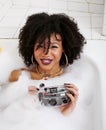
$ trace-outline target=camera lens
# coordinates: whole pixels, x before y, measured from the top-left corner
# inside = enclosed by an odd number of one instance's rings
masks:
[[[51,106],[55,106],[57,103],[55,99],[51,99],[49,102],[49,103]]]
[[[44,82],[43,84],[42,82],[40,85],[41,88],[45,86]]]
[[[45,91],[47,91],[47,88],[44,88]]]
[[[65,98],[62,99],[62,100],[64,104],[68,103],[68,100]]]

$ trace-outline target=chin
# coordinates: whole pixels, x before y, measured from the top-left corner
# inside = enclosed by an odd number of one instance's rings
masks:
[[[53,66],[49,64],[50,65],[44,65],[40,66],[41,69],[45,71],[51,71],[53,67]]]

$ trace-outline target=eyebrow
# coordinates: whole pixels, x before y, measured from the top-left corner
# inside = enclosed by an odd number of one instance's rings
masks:
[[[57,44],[61,42],[59,41],[53,41],[49,43],[56,43]]]

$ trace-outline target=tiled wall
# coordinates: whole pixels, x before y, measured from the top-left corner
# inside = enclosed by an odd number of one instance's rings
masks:
[[[106,37],[102,35],[104,30],[106,29],[106,26],[103,21],[104,19],[104,1],[106,0],[37,0],[0,0],[0,39],[4,39],[7,38],[11,39],[18,38],[19,30],[23,25],[25,22],[27,16],[32,14],[33,13],[45,11],[45,12],[54,13],[65,13],[69,15],[70,16],[75,18],[79,25],[80,31],[82,32],[86,39],[91,39],[89,40],[96,39],[101,39],[106,40]]]
[[[104,7],[104,11],[103,24],[103,35],[105,35],[106,37],[106,0],[105,0]]]

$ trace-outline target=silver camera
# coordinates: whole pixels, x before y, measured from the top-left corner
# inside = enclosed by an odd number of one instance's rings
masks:
[[[38,95],[39,101],[40,101],[42,105],[47,106],[61,106],[67,104],[70,100],[68,96],[65,94],[69,91],[64,87],[64,85],[57,86],[53,87],[55,86],[47,87],[46,88],[44,84],[43,84],[40,85],[40,91],[39,89]]]

